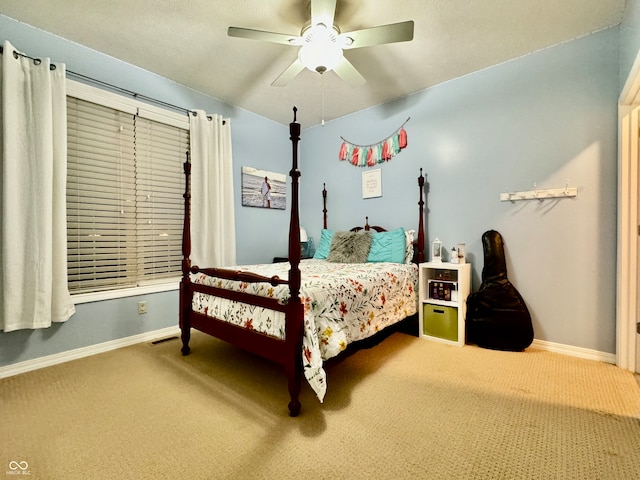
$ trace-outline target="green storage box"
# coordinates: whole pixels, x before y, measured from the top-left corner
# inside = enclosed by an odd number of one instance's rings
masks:
[[[430,304],[424,304],[423,309],[423,326],[424,334],[431,336],[453,341],[458,341],[458,327],[457,308]]]

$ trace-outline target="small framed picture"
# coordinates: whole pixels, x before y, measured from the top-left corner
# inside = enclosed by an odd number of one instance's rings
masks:
[[[382,197],[381,186],[381,169],[375,169],[362,172],[362,198],[365,199],[369,198]]]
[[[286,174],[267,171],[251,167],[242,166],[242,206],[285,210],[286,206]]]

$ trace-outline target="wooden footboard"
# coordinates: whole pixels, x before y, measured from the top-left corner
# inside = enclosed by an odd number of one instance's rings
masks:
[[[298,416],[301,405],[298,399],[301,388],[302,376],[302,361],[301,357],[303,329],[303,310],[300,302],[279,303],[276,299],[189,282],[188,286],[183,283],[186,288],[185,301],[189,301],[189,307],[184,312],[181,325],[183,346],[182,351],[183,355],[189,354],[190,349],[188,345],[191,327],[282,365],[287,376],[290,399],[288,407],[291,416]],[[285,336],[283,340],[227,322],[218,318],[193,311],[190,304],[194,294],[198,292],[265,308],[271,310],[285,313]],[[231,273],[238,273],[233,271],[215,269],[217,274],[233,280]],[[205,269],[201,271],[195,267],[193,273],[206,273]],[[277,284],[288,283],[279,278]],[[241,274],[241,281],[245,281],[246,274]],[[248,283],[262,281],[255,279]],[[275,284],[271,279],[266,283]]]
[[[290,126],[290,137],[292,144],[292,167],[290,172],[292,192],[288,258],[291,266],[289,273],[288,280],[217,268],[202,268],[191,266],[190,205],[191,201],[190,180],[191,166],[188,153],[184,168],[186,183],[184,198],[185,204],[183,235],[183,247],[182,278],[180,288],[180,323],[183,355],[189,354],[190,330],[194,328],[276,362],[284,367],[287,376],[290,399],[288,406],[291,416],[298,416],[301,406],[299,399],[302,377],[302,366],[303,306],[299,297],[301,278],[299,266],[301,256],[299,210],[299,193],[298,144],[300,137],[300,125],[296,120],[297,108],[294,107],[294,118]],[[216,318],[192,311],[192,301],[194,292],[202,292],[235,301],[263,307],[285,313],[285,339],[282,340],[231,324]],[[291,298],[286,304],[280,304],[277,300],[258,296],[243,292],[237,292],[193,283],[190,277],[191,273],[202,273],[210,276],[249,283],[265,282],[273,285],[288,284]]]

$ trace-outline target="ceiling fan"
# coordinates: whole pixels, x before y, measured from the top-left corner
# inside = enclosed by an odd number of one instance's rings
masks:
[[[300,47],[295,61],[277,77],[271,86],[284,86],[306,68],[321,74],[331,70],[353,87],[361,86],[367,81],[343,55],[343,50],[358,48],[413,40],[414,22],[410,21],[385,25],[342,33],[339,27],[334,22],[336,0],[311,0],[311,21],[303,26],[299,36],[235,27],[228,27],[229,36],[289,45]]]

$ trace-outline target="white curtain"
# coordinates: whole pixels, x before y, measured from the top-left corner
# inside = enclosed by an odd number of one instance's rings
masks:
[[[7,332],[20,329],[32,329],[48,327],[54,322],[65,322],[75,311],[67,286],[66,200],[65,196],[67,151],[65,66],[57,63],[52,71],[49,59],[34,60],[18,55],[13,46],[5,40],[0,70],[0,149],[2,206],[0,216],[0,264],[1,268],[0,303],[0,330]]]
[[[230,120],[224,120],[221,116],[208,114],[200,109],[190,114],[190,132],[192,169],[191,180],[191,245],[191,264],[203,267],[215,267],[236,265],[236,249],[231,131]]]

